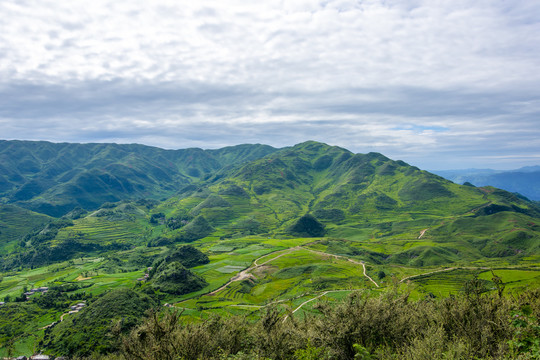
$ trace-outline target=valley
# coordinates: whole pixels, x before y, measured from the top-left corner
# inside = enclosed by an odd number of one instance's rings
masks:
[[[321,314],[320,306],[336,306],[358,293],[367,298],[385,297],[396,292],[415,302],[466,294],[468,283],[478,283],[484,294],[496,294],[504,283],[504,293],[515,296],[540,287],[540,212],[536,203],[497,188],[459,185],[399,161],[394,161],[378,153],[355,154],[341,148],[311,141],[280,150],[260,145],[246,145],[210,151],[196,149],[173,152],[136,146],[60,145],[37,143],[2,143],[4,158],[17,155],[28,159],[24,168],[2,168],[3,189],[1,206],[0,261],[0,355],[33,353],[37,350],[64,355],[84,354],[94,347],[93,342],[114,330],[109,325],[118,323],[124,334],[142,321],[148,308],[176,309],[187,322],[205,321],[213,316],[241,316],[256,322],[269,310],[299,320]],[[52,164],[43,158],[58,159],[56,151],[87,154],[81,169],[64,182],[49,175]],[[91,313],[95,324],[85,330],[89,337],[75,340],[69,329],[78,328]],[[108,186],[93,187],[98,180],[88,181],[86,188],[79,180],[73,193],[74,181],[98,170],[101,184],[107,176]],[[44,294],[24,295],[31,288],[48,287]],[[109,312],[108,297],[125,306]],[[116,171],[131,166],[143,171],[135,179],[132,172]],[[89,305],[77,312],[69,313],[70,306],[83,302]],[[145,178],[143,160],[152,162],[153,169]],[[103,354],[114,349],[114,343],[103,344]],[[34,183],[42,184],[39,191],[28,192]]]

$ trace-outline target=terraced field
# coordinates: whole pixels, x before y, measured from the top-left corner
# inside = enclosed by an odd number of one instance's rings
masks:
[[[102,245],[109,245],[114,243],[123,244],[127,243],[132,244],[143,243],[145,236],[151,235],[151,229],[143,224],[134,217],[131,219],[104,219],[94,216],[89,216],[76,222],[74,226],[61,229],[56,237],[56,241],[59,242],[69,239],[76,239],[82,242],[87,242],[98,243]]]

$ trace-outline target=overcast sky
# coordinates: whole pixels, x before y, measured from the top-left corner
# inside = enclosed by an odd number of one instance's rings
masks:
[[[375,151],[426,169],[485,167],[504,169],[540,164],[540,1],[528,0],[376,0],[360,1],[338,0],[261,0],[253,1],[217,0],[191,1],[95,0],[89,1],[1,0],[0,13],[0,139],[47,140],[57,142],[100,142],[139,143],[166,148],[214,148],[243,143],[265,143],[279,148],[312,139],[363,153]]]

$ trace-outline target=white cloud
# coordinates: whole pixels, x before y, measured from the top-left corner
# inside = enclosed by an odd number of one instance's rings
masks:
[[[368,0],[241,1],[237,0],[195,2],[156,0],[151,2],[98,0],[90,2],[60,2],[48,0],[3,0],[0,4],[3,19],[0,25],[0,120],[4,138],[46,139],[51,140],[140,142],[171,147],[197,146],[213,147],[241,142],[260,142],[280,146],[311,138],[361,151],[376,151],[428,166],[434,153],[441,162],[477,152],[482,162],[494,142],[501,157],[540,151],[538,121],[540,97],[540,4],[524,0],[509,3],[488,1]]]

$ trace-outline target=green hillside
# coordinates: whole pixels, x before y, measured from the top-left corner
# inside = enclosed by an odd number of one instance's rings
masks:
[[[0,254],[4,255],[14,250],[16,246],[19,242],[23,241],[23,237],[34,229],[42,227],[53,219],[45,215],[37,213],[12,205],[0,205]]]
[[[27,206],[55,206],[65,200],[62,217],[53,218],[12,205],[1,206],[0,284],[0,311],[7,319],[0,323],[0,357],[13,350],[22,355],[41,343],[50,354],[90,354],[90,344],[101,336],[127,334],[139,321],[124,323],[108,313],[88,340],[71,334],[69,329],[90,313],[92,303],[104,312],[100,296],[112,289],[129,289],[138,295],[121,293],[109,297],[135,306],[138,315],[154,303],[180,310],[189,323],[215,316],[242,316],[249,320],[263,319],[270,310],[282,318],[320,317],[320,300],[331,307],[358,291],[370,298],[397,292],[410,299],[421,301],[466,293],[471,283],[481,286],[481,292],[495,296],[501,291],[517,296],[530,288],[540,288],[540,209],[527,199],[496,188],[458,185],[433,174],[377,153],[355,154],[342,148],[311,141],[278,150],[262,145],[246,145],[206,151],[195,149],[169,151],[132,145],[89,144],[85,145],[29,143],[43,165],[47,148],[51,159],[60,159],[51,149],[84,149],[93,155],[72,170],[74,176],[63,183],[53,179],[47,189],[15,204]],[[89,180],[86,195],[74,198],[67,193],[68,185],[98,169],[108,168],[110,163],[129,162],[147,177],[124,173],[125,187],[96,189],[95,180]],[[89,311],[70,315],[68,305],[87,300]],[[147,162],[171,165],[162,169],[166,177],[144,168]],[[30,159],[26,168],[27,183],[41,178],[43,166],[28,176]],[[19,189],[15,183],[2,200],[12,201]],[[25,295],[28,290],[46,286],[55,291]],[[153,189],[150,197],[134,184],[138,182]],[[102,352],[118,349],[118,343],[108,341]],[[91,206],[83,203],[84,196],[95,199]],[[83,352],[73,344],[84,340]],[[21,320],[9,323],[11,316]],[[5,142],[16,148],[20,144]]]
[[[86,255],[126,249],[138,246],[162,246],[191,242],[202,239],[231,239],[252,235],[278,237],[329,237],[364,243],[363,247],[378,253],[381,262],[416,266],[448,264],[494,258],[516,259],[533,258],[538,255],[538,220],[540,212],[534,203],[499,189],[457,185],[440,177],[376,153],[354,154],[344,149],[315,142],[307,142],[277,151],[263,158],[233,167],[227,165],[210,177],[180,191],[164,202],[145,201],[106,203],[96,210],[71,216],[72,220],[60,220],[26,235],[24,242],[12,247],[12,254],[3,256],[3,268],[25,265],[40,265]],[[250,157],[249,146],[212,150],[212,154],[230,164]],[[269,150],[255,146],[256,158]]]
[[[198,149],[167,150],[135,144],[124,145],[114,144],[78,144],[20,141],[0,141],[0,201],[7,203],[14,203],[32,210],[54,216],[61,216],[78,206],[90,210],[95,209],[105,202],[113,202],[126,199],[149,198],[158,199],[170,196],[185,186],[202,179],[224,167],[251,160],[275,151],[273,147],[262,145],[243,145],[209,151]]]

